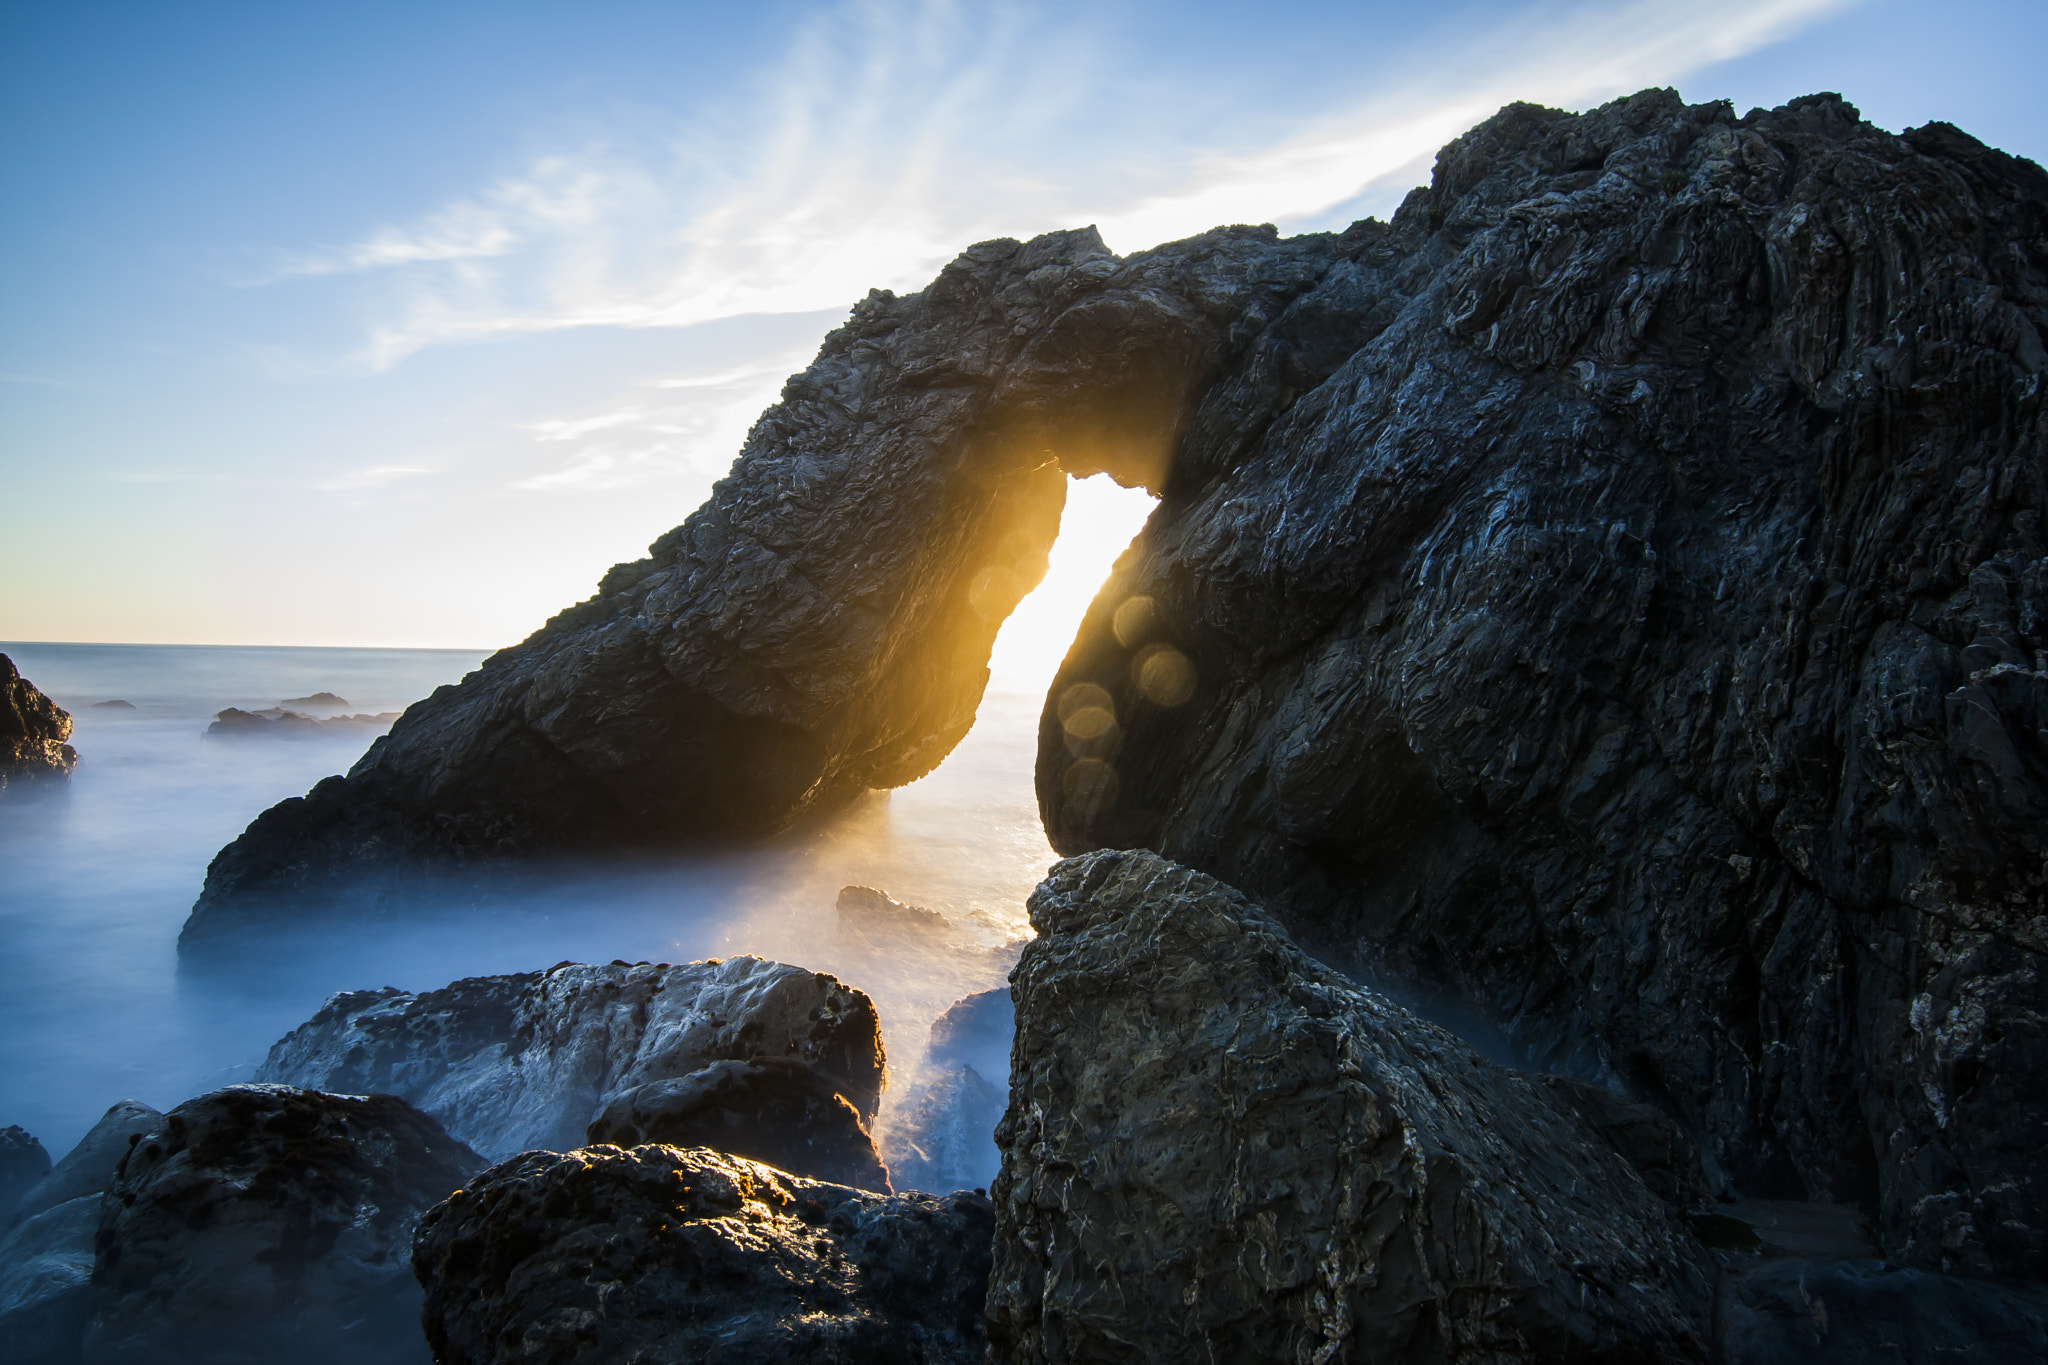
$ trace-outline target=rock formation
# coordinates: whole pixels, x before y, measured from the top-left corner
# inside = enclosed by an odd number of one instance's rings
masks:
[[[427,1117],[395,1097],[327,1095],[280,1086],[234,1086],[194,1099],[170,1111],[128,1154],[102,1206],[83,1359],[87,1365],[174,1360],[290,1361],[298,1365],[335,1365],[428,1360],[419,1325],[420,1294],[406,1260],[416,1219],[485,1164]]]
[[[993,1192],[998,1230],[989,1316],[994,1361],[1230,1360],[1705,1361],[1714,1269],[1704,1249],[1603,1137],[1539,1079],[1489,1063],[1458,1039],[1323,967],[1296,947],[1265,913],[1219,882],[1144,852],[1103,852],[1059,863],[1029,901],[1037,937],[1012,978],[1018,1016],[1009,1112],[997,1134],[1005,1164]]]
[[[1006,1104],[1014,1016],[1008,988],[998,988],[962,998],[933,1023],[926,1048],[915,1069],[915,1078],[885,1116],[880,1140],[898,1188],[939,1191],[986,1187],[993,1182],[1000,1160],[993,1136]]]
[[[272,1046],[256,1079],[340,1092],[396,1094],[432,1115],[461,1140],[494,1159],[532,1148],[571,1149],[583,1145],[587,1127],[615,1097],[649,1083],[681,1078],[719,1061],[790,1057],[814,1067],[851,1103],[863,1124],[872,1122],[884,1082],[884,1056],[878,1020],[869,997],[827,975],[747,956],[686,964],[561,964],[544,972],[467,979],[418,995],[388,989],[337,994],[307,1023]]]
[[[891,1192],[890,1177],[858,1112],[838,1091],[836,1082],[805,1062],[788,1058],[758,1057],[745,1061],[721,1061],[678,1079],[650,1082],[614,1096],[587,1129],[588,1144],[631,1147],[650,1143],[681,1147],[702,1146],[769,1165],[801,1177],[885,1193]]]
[[[14,1208],[15,1217],[29,1218],[69,1201],[86,1197],[97,1197],[108,1188],[137,1136],[153,1129],[163,1118],[161,1112],[137,1100],[123,1100],[110,1107],[86,1134],[46,1175],[23,1193]]]
[[[687,1365],[720,1359],[757,1365],[895,1365],[979,1365],[984,1356],[982,1319],[992,1220],[987,1200],[970,1194],[885,1196],[794,1178],[771,1168],[710,1151],[647,1145],[628,1151],[603,1146],[564,1154],[532,1152],[493,1168],[421,1219],[412,1262],[426,1293],[424,1324],[438,1365],[567,1365],[571,1361],[632,1360],[645,1365]]]
[[[51,1164],[48,1152],[37,1138],[16,1124],[0,1130],[0,1224],[4,1222],[26,1192],[49,1173]]]
[[[1580,116],[1514,105],[1449,146],[1391,223],[1355,226],[1319,283],[1245,331],[1178,443],[1160,509],[1095,603],[1053,689],[1040,731],[1039,800],[1056,849],[1147,846],[1261,896],[1304,942],[1533,1065],[1625,1086],[1684,1119],[1722,1177],[1753,1196],[1842,1200],[1873,1211],[1887,1254],[1924,1269],[2047,1276],[2048,970],[2048,562],[2043,333],[2048,330],[2048,175],[1938,123],[1894,137],[1829,95],[1748,116],[1651,91]]]
[[[6,792],[11,785],[29,784],[45,778],[67,778],[77,763],[77,752],[66,742],[72,732],[72,717],[24,678],[6,654],[0,654],[0,792]]]

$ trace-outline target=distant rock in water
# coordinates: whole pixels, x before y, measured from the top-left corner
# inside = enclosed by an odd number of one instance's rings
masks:
[[[137,709],[132,702],[120,699],[112,699],[92,704],[94,709],[109,709],[132,710]]]
[[[324,719],[281,708],[252,712],[230,707],[219,712],[206,731],[208,737],[228,737],[305,738],[344,729],[367,727],[386,727],[395,722],[401,713],[363,714],[333,716]]]
[[[838,1083],[804,1062],[788,1058],[754,1057],[746,1061],[721,1061],[677,1079],[650,1082],[615,1095],[587,1130],[587,1144],[629,1147],[650,1143],[682,1147],[699,1146],[761,1162],[802,1177],[886,1193],[891,1189],[889,1174],[859,1113],[838,1091]]]
[[[392,1096],[329,1095],[281,1086],[234,1086],[188,1101],[171,1111],[129,1151],[101,1208],[83,1359],[86,1365],[138,1365],[158,1361],[270,1361],[333,1365],[429,1360],[419,1326],[421,1293],[407,1262],[418,1215],[457,1189],[486,1163],[413,1107]]]
[[[680,1080],[718,1062],[784,1057],[810,1065],[850,1103],[862,1126],[872,1122],[885,1080],[885,1062],[879,1022],[870,998],[830,976],[749,956],[686,964],[561,964],[544,972],[464,979],[436,991],[414,994],[388,989],[337,994],[310,1021],[272,1046],[256,1078],[339,1092],[397,1094],[438,1119],[457,1137],[494,1159],[531,1148],[570,1149],[583,1145],[589,1126],[614,1100],[652,1082]]]
[[[38,1139],[16,1124],[0,1130],[0,1227],[4,1225],[26,1192],[44,1178],[52,1168],[49,1154]]]
[[[1706,1361],[1716,1270],[1707,1252],[1605,1137],[1538,1079],[1489,1063],[1456,1038],[1332,972],[1298,949],[1265,913],[1219,882],[1146,853],[1103,853],[1059,863],[1029,901],[1036,929],[1012,982],[1018,1022],[1010,1107],[1001,1127],[990,1329],[994,1362],[1110,1360],[1291,1360]]]
[[[312,707],[328,710],[346,711],[351,703],[331,692],[321,691],[309,696],[283,699],[278,705],[283,708],[302,707]]]
[[[67,779],[77,763],[77,752],[66,742],[72,731],[72,717],[24,678],[6,654],[0,654],[0,792],[31,787],[47,779]]]
[[[983,1306],[989,1283],[991,1220],[988,1199],[970,1194],[885,1196],[792,1177],[769,1167],[703,1149],[645,1146],[525,1153],[484,1173],[421,1219],[412,1263],[427,1292],[423,1320],[438,1365],[570,1365],[574,1362],[633,1361],[643,1365],[692,1365],[713,1360],[749,1365],[895,1365],[979,1365],[984,1359]]]

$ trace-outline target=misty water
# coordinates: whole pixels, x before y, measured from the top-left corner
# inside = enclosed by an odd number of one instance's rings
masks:
[[[131,1097],[165,1109],[205,1090],[248,1078],[272,1042],[307,1019],[332,992],[383,985],[426,990],[465,976],[533,970],[562,961],[683,961],[748,952],[838,974],[875,996],[898,1081],[914,1063],[934,1017],[962,995],[1000,984],[1026,927],[1022,902],[1051,860],[1031,788],[1041,684],[992,683],[973,732],[934,774],[766,847],[724,857],[650,857],[548,867],[497,894],[423,886],[405,916],[246,935],[225,958],[181,967],[175,941],[213,855],[263,809],[352,764],[380,731],[341,726],[306,737],[206,737],[212,714],[229,705],[252,711],[327,690],[361,713],[397,710],[476,665],[481,652],[1,643],[23,674],[73,714],[79,763],[67,791],[0,807],[0,1034],[8,1043],[0,1078],[0,1124],[21,1124],[60,1156],[112,1102]],[[943,914],[955,928],[949,940],[876,949],[839,933],[834,900],[845,884],[870,885]]]

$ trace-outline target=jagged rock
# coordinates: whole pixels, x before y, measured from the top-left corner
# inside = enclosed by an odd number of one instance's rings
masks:
[[[279,704],[280,708],[305,707],[315,707],[320,709],[346,712],[351,703],[330,691],[320,691],[308,696],[284,699]]]
[[[993,1136],[1006,1104],[1014,1015],[1007,987],[977,993],[956,1002],[932,1024],[928,1043],[911,1084],[885,1116],[880,1138],[893,1176],[899,1187],[938,1191],[989,1186],[1001,1162]]]
[[[907,940],[914,942],[941,940],[950,935],[951,926],[944,916],[934,911],[900,902],[878,889],[849,885],[841,889],[834,904],[838,933],[842,943],[853,947],[885,950]]]
[[[59,1205],[82,1197],[99,1195],[109,1187],[120,1164],[137,1136],[150,1130],[163,1118],[161,1112],[136,1100],[123,1100],[110,1107],[88,1133],[40,1180],[22,1194],[15,1208],[17,1217],[32,1217]]]
[[[77,752],[65,742],[72,732],[72,718],[25,678],[5,654],[0,654],[0,791],[50,778],[68,778],[77,763]]]
[[[82,1352],[86,1365],[190,1359],[287,1361],[309,1365],[428,1360],[419,1329],[420,1292],[408,1272],[408,1252],[417,1216],[461,1186],[485,1162],[430,1119],[396,1097],[330,1095],[285,1086],[231,1086],[173,1108],[130,1152],[101,1206],[89,1323]]]
[[[274,713],[251,712],[232,707],[219,711],[204,733],[212,738],[269,737],[309,737],[320,733],[322,723],[312,716],[280,709]]]
[[[750,956],[685,964],[560,964],[549,971],[467,979],[418,995],[388,989],[337,994],[307,1023],[272,1046],[256,1078],[335,1091],[397,1094],[434,1116],[463,1141],[495,1159],[530,1148],[566,1150],[582,1145],[587,1127],[616,1096],[651,1082],[682,1078],[716,1061],[786,1056],[815,1066],[869,1124],[884,1086],[885,1061],[878,1019],[869,997],[829,976]]]
[[[770,1165],[801,1177],[885,1193],[891,1192],[890,1176],[859,1113],[837,1090],[836,1082],[804,1062],[786,1058],[758,1057],[749,1060],[719,1062],[678,1079],[651,1082],[616,1095],[587,1129],[588,1144],[628,1147],[651,1143],[682,1147],[703,1146]]]
[[[1450,145],[1391,223],[1354,226],[1343,259],[1283,309],[1244,322],[1244,342],[1210,385],[1176,450],[1161,506],[1093,606],[1051,692],[1041,729],[1038,795],[1056,850],[1146,846],[1258,895],[1317,953],[1479,1027],[1526,1064],[1626,1086],[1698,1132],[1711,1166],[1748,1196],[1845,1201],[1872,1210],[1889,1255],[1947,1272],[2048,1276],[2048,1166],[2040,1158],[2048,1075],[2048,557],[2043,335],[2048,329],[2048,175],[1939,123],[1893,136],[1832,95],[1745,117],[1653,90],[1579,116],[1516,104]]]
[[[26,1192],[44,1178],[51,1169],[50,1156],[39,1140],[16,1124],[0,1130],[0,1226],[15,1208]]]
[[[1102,852],[1058,863],[1028,902],[1037,931],[1012,980],[1017,1018],[1010,1107],[996,1136],[1005,1161],[994,1190],[997,1252],[989,1306],[992,1359],[999,1362],[1163,1360],[1705,1361],[1714,1270],[1706,1252],[1604,1137],[1540,1079],[1491,1064],[1453,1036],[1325,968],[1296,947],[1267,915],[1224,884],[1144,852]]]
[[[1342,258],[1346,248],[1329,236],[1280,241],[1271,228],[1230,228],[1119,261],[1091,229],[975,245],[914,296],[871,293],[755,426],[731,473],[687,522],[654,542],[648,558],[610,570],[593,596],[414,707],[351,770],[267,811],[215,859],[182,940],[189,946],[250,918],[303,914],[342,897],[360,914],[375,910],[391,878],[424,864],[464,864],[519,851],[753,839],[930,771],[968,731],[985,685],[990,647],[1005,616],[1042,575],[1064,501],[1064,475],[1110,470],[1126,483],[1155,482],[1186,414],[1247,316],[1268,316]]]
[[[987,1200],[970,1194],[883,1196],[811,1181],[713,1151],[649,1145],[627,1151],[603,1146],[564,1154],[530,1152],[493,1168],[421,1219],[412,1262],[427,1295],[423,1322],[438,1365],[489,1365],[515,1359],[529,1365],[628,1359],[647,1365],[693,1365],[701,1361],[849,1365],[979,1365],[984,1353],[982,1310],[989,1275],[991,1214]]]
[[[91,1306],[90,1295],[95,1239],[101,1213],[101,1196],[96,1193],[62,1202],[15,1223],[0,1239],[0,1359],[12,1365],[77,1365]]]
[[[2031,1365],[2048,1358],[2048,1290],[2038,1285],[2001,1285],[1925,1273],[1873,1261],[1771,1260],[1732,1278],[1723,1288],[1718,1312],[1721,1359],[1728,1365],[1812,1365],[1815,1361],[1857,1365],[1913,1365],[1922,1361],[1967,1365]]]

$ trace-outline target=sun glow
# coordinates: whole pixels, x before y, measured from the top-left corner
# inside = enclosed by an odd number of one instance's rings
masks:
[[[1059,535],[1052,549],[1048,571],[1040,585],[1024,598],[1006,621],[994,645],[990,666],[995,681],[1003,686],[1043,688],[1049,685],[1077,632],[1082,617],[1120,555],[1140,529],[1157,500],[1145,490],[1122,488],[1104,474],[1085,479],[1070,479]]]

